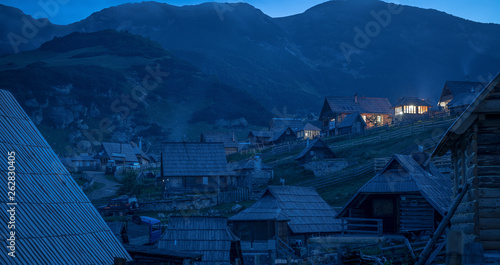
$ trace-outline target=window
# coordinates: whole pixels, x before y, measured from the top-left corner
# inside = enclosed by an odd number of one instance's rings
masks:
[[[428,112],[428,106],[418,106],[418,114],[424,114]]]
[[[379,116],[381,115],[377,116],[377,122],[380,123],[381,123],[381,116]]]
[[[203,185],[208,185],[208,177],[203,177],[202,182]]]
[[[401,106],[397,107],[396,106],[395,113],[397,115],[402,115],[403,113],[403,107]]]

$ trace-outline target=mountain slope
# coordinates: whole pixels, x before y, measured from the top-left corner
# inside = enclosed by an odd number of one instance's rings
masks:
[[[186,62],[178,59],[162,48],[159,44],[133,34],[111,30],[105,30],[92,33],[74,33],[45,43],[37,50],[0,58],[0,87],[12,91],[35,123],[69,132],[69,144],[76,144],[82,141],[81,146],[88,147],[95,141],[109,140],[127,142],[138,136],[146,137],[151,141],[182,140],[185,135],[198,135],[198,124],[214,126],[215,122],[222,119],[228,121],[245,119],[252,124],[266,124],[270,116],[266,109],[245,92],[225,84],[201,72],[197,68]]]

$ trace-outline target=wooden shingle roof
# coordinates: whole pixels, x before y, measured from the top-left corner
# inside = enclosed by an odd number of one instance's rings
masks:
[[[271,219],[277,218],[283,220],[289,219],[288,225],[293,233],[323,233],[340,232],[339,220],[335,219],[336,212],[321,198],[314,188],[308,187],[286,186],[269,186],[262,197],[260,203],[256,203],[238,214],[229,219],[233,221],[240,220],[262,220],[264,215]]]
[[[399,106],[407,106],[411,105],[416,106],[432,106],[423,100],[416,97],[401,97],[396,104],[393,105],[392,108],[395,108]]]
[[[194,217],[180,216],[178,217],[171,217],[167,228],[157,243],[158,249],[167,249],[171,251],[203,254],[202,261],[195,264],[211,265],[220,264],[230,264],[230,258],[231,242],[240,241],[230,230],[227,225],[227,218],[221,217]]]
[[[131,260],[128,254],[106,224],[93,205],[76,183],[33,123],[12,95],[8,91],[0,90],[0,148],[4,162],[0,164],[0,170],[5,177],[0,178],[1,186],[7,187],[7,174],[8,170],[7,152],[15,151],[16,196],[14,201],[8,199],[6,190],[0,193],[0,209],[3,213],[0,218],[4,225],[0,225],[0,240],[5,243],[10,231],[7,226],[7,203],[16,202],[16,222],[15,226],[16,244],[16,258],[8,257],[6,248],[0,258],[0,264],[109,264],[113,264],[114,257],[122,257]]]
[[[342,121],[337,127],[340,128],[349,127],[353,126],[355,122],[357,119],[361,122],[361,126],[364,127],[368,126],[366,124],[366,123],[359,113],[353,113],[346,115]],[[358,118],[359,116],[359,120]]]
[[[357,112],[362,113],[388,114],[392,114],[391,105],[387,98],[363,97],[359,96],[357,98],[357,103],[353,97],[328,97],[325,99],[333,113],[353,113]]]
[[[324,148],[326,152],[330,153],[331,157],[331,158],[335,158],[336,156],[334,153],[328,146],[324,141],[319,138],[318,138],[311,143],[295,158],[296,160],[300,159],[306,155],[312,148]]]
[[[224,146],[222,143],[211,143],[189,142],[166,142],[162,144],[162,176],[221,176],[229,175],[227,168],[227,161]]]
[[[112,156],[117,157],[123,157],[125,158],[125,162],[138,162],[138,160],[134,150],[130,144],[126,143],[116,143],[104,142],[103,141],[102,146],[107,156],[112,157]]]
[[[237,148],[239,145],[238,140],[234,132],[202,132],[200,142],[221,142],[223,143],[225,147],[230,147]]]

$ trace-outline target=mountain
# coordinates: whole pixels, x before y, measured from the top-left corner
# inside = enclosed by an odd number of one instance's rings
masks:
[[[112,30],[105,30],[89,33],[72,33],[63,37],[57,37],[43,44],[37,50],[0,57],[0,87],[12,92],[35,123],[44,128],[60,132],[67,139],[61,139],[84,150],[104,140],[127,142],[138,136],[146,137],[150,141],[180,141],[186,136],[198,136],[200,126],[221,127],[244,127],[249,124],[266,125],[271,114],[259,103],[243,90],[224,84],[212,76],[203,73],[193,65],[174,56],[157,43],[142,37],[129,33]]]
[[[180,7],[154,2],[127,4],[104,9],[79,22],[55,28],[56,35],[61,36],[71,31],[92,32],[107,29],[114,29],[140,35],[157,42],[176,56],[191,63],[203,72],[229,85],[243,89],[254,99],[262,103],[268,109],[282,110],[285,106],[289,112],[301,110],[318,112],[325,95],[351,96],[356,93],[367,96],[384,96],[394,102],[401,96],[438,97],[445,81],[467,79],[485,81],[499,70],[500,60],[500,25],[478,23],[455,17],[439,11],[405,6],[392,6],[382,1],[368,0],[351,0],[347,1],[329,1],[314,7],[301,14],[282,18],[271,18],[252,6],[242,3],[229,4],[211,3]]]

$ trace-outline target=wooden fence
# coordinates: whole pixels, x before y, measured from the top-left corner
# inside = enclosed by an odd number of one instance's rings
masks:
[[[379,236],[383,235],[383,219],[377,219],[355,218],[341,218],[341,231],[342,235],[347,234],[373,234]]]
[[[244,188],[246,189],[240,189],[231,191],[227,191],[219,192],[217,199],[217,204],[224,204],[250,200],[249,199],[250,197],[250,192],[248,188]]]

